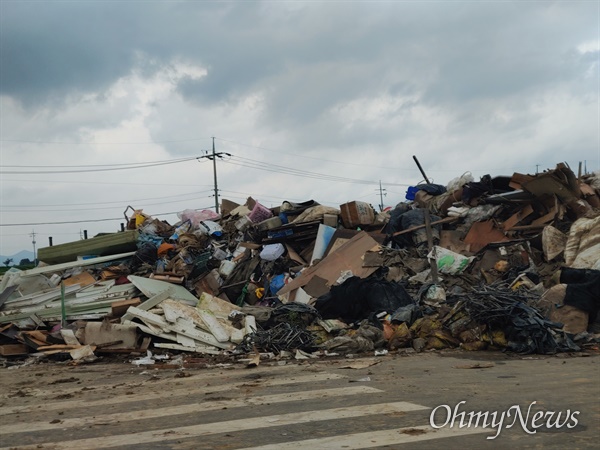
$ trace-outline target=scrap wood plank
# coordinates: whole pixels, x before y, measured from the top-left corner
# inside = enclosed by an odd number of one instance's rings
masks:
[[[181,286],[157,280],[131,275],[130,274],[127,278],[149,298],[166,291],[169,293],[170,298],[192,305],[196,305],[198,298],[192,294],[185,288]]]
[[[176,344],[162,343],[155,343],[154,347],[166,349],[177,350],[215,355],[221,354],[220,350],[206,346],[198,345],[192,346],[188,346]]]
[[[157,332],[153,329],[141,324],[130,322],[135,325],[143,332],[166,340],[170,340],[175,342],[174,344],[162,343],[153,343],[154,347],[170,349],[183,349],[187,351],[198,351],[195,349],[201,349],[202,353],[220,354],[220,351],[217,347],[204,345],[192,339],[182,335],[174,333]],[[182,344],[179,342],[184,342],[187,344]],[[189,338],[189,341],[185,340]]]
[[[426,227],[426,225],[425,224],[421,224],[410,228],[393,233],[392,236],[394,237],[415,231]],[[443,219],[435,221],[430,223],[431,226],[439,224],[451,223],[455,221],[459,220],[459,217],[448,217]]]
[[[23,355],[28,353],[28,347],[23,344],[6,344],[4,345],[0,345],[0,355],[6,356],[17,355]]]
[[[52,273],[76,267],[80,267],[98,264],[126,258],[132,256],[137,252],[134,251],[130,252],[95,258],[80,261],[76,261],[53,265],[44,266],[26,270],[20,273],[20,277],[25,277],[39,274]]]
[[[188,347],[195,347],[196,343],[197,342],[193,339],[188,337],[181,334],[177,334],[177,342],[182,345]]]
[[[97,347],[90,345],[83,345],[68,351],[73,360],[78,360],[86,358],[91,357],[95,359],[94,351]]]
[[[149,298],[145,301],[140,304],[137,308],[141,310],[147,311],[156,306],[168,298],[169,298],[169,291],[163,291]],[[127,312],[122,316],[121,321],[122,323],[133,318],[133,316]]]
[[[202,293],[198,302],[197,307],[198,309],[209,310],[217,317],[227,319],[230,314],[235,311],[239,311],[240,307],[219,298],[211,295],[207,293]]]
[[[219,342],[213,335],[198,329],[193,322],[187,319],[179,318],[175,324],[169,324],[170,330],[192,338],[198,341],[224,349],[231,349],[232,347],[230,343]]]
[[[158,337],[162,339],[171,340],[177,342],[177,333],[168,333],[154,327],[148,327],[147,325],[128,321],[123,324],[130,323],[134,325],[144,333]]]
[[[86,271],[79,274],[71,276],[63,281],[65,286],[69,286],[77,284],[83,287],[96,283],[96,279],[88,272]]]
[[[227,331],[221,324],[213,313],[209,310],[197,310],[202,320],[212,335],[220,342],[226,342],[230,339],[231,335]]]
[[[114,317],[120,317],[124,315],[127,311],[130,306],[138,306],[142,303],[139,297],[134,298],[116,301],[111,304],[111,312]]]
[[[210,310],[203,310],[173,301],[174,300],[166,300],[161,306],[165,314],[166,321],[172,323],[176,323],[178,318],[191,320],[197,327],[209,332],[220,342],[226,342],[230,340],[230,334]]]
[[[219,342],[214,336],[198,329],[192,321],[186,319],[178,318],[176,323],[169,323],[163,318],[159,316],[135,307],[130,307],[129,313],[147,323],[160,327],[164,331],[178,333],[191,338],[213,346],[225,349],[230,349],[232,345]]]
[[[534,225],[547,224],[557,218],[562,219],[564,212],[564,207],[560,202],[559,204],[558,198],[554,195],[554,202],[548,213],[541,217],[535,220],[530,224]]]
[[[115,285],[115,280],[110,280],[108,281],[98,281],[92,285],[85,287],[76,295],[77,297],[84,296],[106,292],[110,289]]]
[[[60,332],[65,344],[70,345],[81,345],[74,333],[73,330],[67,329],[61,329]]]
[[[83,346],[80,344],[76,345],[60,344],[57,344],[53,345],[41,346],[37,348],[38,351],[53,350],[69,350],[77,348]]]
[[[515,190],[519,190],[522,189],[522,184],[526,183],[531,180],[535,178],[534,176],[519,173],[515,172],[511,178],[510,183],[509,181],[509,186]]]
[[[516,225],[534,212],[533,207],[529,204],[514,214],[503,223],[503,230],[506,231],[510,230]]]
[[[37,305],[41,306],[42,304],[50,302],[61,298],[61,289],[58,287],[42,292],[38,292],[18,298],[7,300],[5,304],[5,308],[11,308],[11,309],[28,307]],[[65,295],[71,294],[77,291],[81,287],[78,285],[67,286],[65,290]]]
[[[0,293],[0,306],[2,306],[18,288],[18,285],[13,285],[3,289],[5,290]]]
[[[60,301],[55,304],[44,305],[41,309],[33,307],[26,308],[8,311],[4,311],[0,312],[0,323],[6,323],[29,318],[34,313],[39,317],[45,319],[57,317],[60,317],[61,311]],[[67,303],[67,317],[83,313],[102,313],[104,314],[110,311],[110,305],[114,300],[107,300],[109,301],[89,302],[84,304],[74,305]]]

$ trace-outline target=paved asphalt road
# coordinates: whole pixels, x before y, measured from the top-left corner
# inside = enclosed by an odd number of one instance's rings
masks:
[[[431,353],[347,359],[294,361],[281,366],[272,361],[251,369],[238,364],[230,368],[187,369],[138,367],[126,362],[72,366],[54,363],[0,370],[0,448],[83,449],[87,448],[194,449],[353,449],[360,448],[461,449],[546,448],[557,449],[600,448],[600,356],[579,357],[511,356],[498,353],[449,351]],[[456,413],[465,412],[465,424],[471,412],[513,412],[500,427],[460,427],[460,416],[453,422],[442,405],[434,417],[435,429],[430,426],[431,412],[442,404],[452,409],[462,400]],[[544,415],[542,421],[561,412],[560,426],[543,424],[534,435],[526,433],[516,415],[518,407],[525,417],[533,401],[527,426],[532,432],[531,418],[538,410]],[[497,434],[496,440],[486,439]]]

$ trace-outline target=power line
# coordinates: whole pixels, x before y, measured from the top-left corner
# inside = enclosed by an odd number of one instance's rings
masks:
[[[363,180],[337,176],[302,170],[279,165],[272,164],[232,155],[231,160],[225,160],[224,162],[235,165],[262,170],[290,175],[324,180],[328,181],[343,182],[355,184],[361,184],[378,185],[378,181]],[[392,183],[386,183],[387,185],[398,186],[409,186],[408,184]]]
[[[41,182],[45,183],[78,184],[111,185],[145,186],[164,186],[187,187],[199,187],[212,186],[212,184],[181,184],[163,183],[165,184],[157,183],[137,183],[115,182],[87,181],[76,181],[62,180],[58,181],[54,180],[30,179],[26,180],[20,179],[2,179],[1,181],[2,183],[11,182],[30,183]]]
[[[124,142],[97,142],[93,141],[89,142],[75,142],[43,141],[12,139],[1,139],[0,142],[21,143],[44,144],[69,145],[142,145],[157,144],[172,143],[191,142],[209,139],[209,137],[202,137],[196,138],[174,140],[152,141]]]
[[[48,222],[28,223],[24,223],[8,224],[0,223],[0,227],[17,226],[26,226],[49,225],[69,224],[80,223],[89,223],[110,221],[119,220],[124,220],[123,216],[118,218],[94,219],[74,221],[68,221]]]
[[[26,210],[22,210],[2,211],[3,214],[10,213],[26,213],[49,212],[72,212],[79,211],[77,212],[100,210],[113,210],[122,207],[122,203],[121,206],[113,206],[94,208],[86,208],[64,209],[46,209]],[[187,202],[189,202],[196,199],[194,198],[187,198],[189,199],[172,200],[167,202],[149,203],[138,205],[142,208],[159,205]]]
[[[93,202],[97,205],[108,204],[116,204],[131,203],[141,201],[156,200],[176,197],[180,197],[190,195],[195,195],[208,192],[212,190],[206,190],[202,191],[198,191],[168,196],[140,199],[128,200],[124,200],[109,202]],[[3,205],[3,207],[45,207],[54,206],[58,207],[65,206],[84,206],[89,205],[89,202],[85,203],[58,204],[29,205]],[[12,212],[11,210],[6,212]]]
[[[339,164],[356,166],[363,167],[369,167],[381,169],[396,170],[411,170],[405,168],[403,169],[387,167],[375,166],[336,160],[314,157],[286,152],[281,150],[276,150],[254,145],[246,144],[217,137],[216,139],[218,139],[221,141],[246,147],[253,148],[276,153],[280,154],[284,154],[300,158],[309,159],[328,162]]]
[[[23,168],[58,168],[56,167],[65,168],[75,168],[98,167],[115,167],[132,166],[136,166],[142,164],[172,163],[194,159],[196,157],[187,157],[185,158],[181,158],[166,160],[151,161],[130,163],[108,164],[98,164],[76,165],[0,165],[0,167]]]
[[[127,170],[160,166],[179,163],[194,160],[197,158],[195,157],[189,157],[191,158],[182,159],[169,162],[157,163],[152,163],[148,164],[144,163],[136,166],[118,167],[107,168],[101,169],[89,169],[67,170],[62,170],[54,171],[50,170],[44,171],[0,171],[0,174],[56,174],[73,173],[96,172],[101,172],[123,170]]]
[[[25,226],[48,225],[61,225],[65,224],[88,223],[93,223],[119,220],[120,221],[124,220],[124,217],[117,218],[93,219],[74,221],[46,222],[36,223],[18,223],[8,224],[0,223],[0,227],[17,226]],[[171,211],[173,212],[160,213],[156,213],[151,215],[151,217],[161,216],[180,213],[182,211]],[[212,208],[209,206],[205,207],[196,208],[195,210],[200,210]]]

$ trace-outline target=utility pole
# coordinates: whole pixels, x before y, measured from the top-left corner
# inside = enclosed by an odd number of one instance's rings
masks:
[[[538,171],[538,169],[540,165],[538,164],[536,164],[536,176],[539,172]]]
[[[215,137],[212,137],[212,153],[200,157],[197,159],[206,158],[213,161],[214,190],[215,202],[215,209],[216,213],[219,213],[219,208],[218,187],[217,176],[216,159],[219,158],[223,159],[223,155],[231,156],[231,154],[223,152],[215,153]]]
[[[381,179],[379,182],[379,186],[380,202],[381,202],[379,206],[380,207],[380,211],[382,212],[384,208],[383,196],[386,195],[387,197],[387,193],[383,194],[386,190],[387,189],[383,189],[382,186]]]
[[[34,259],[34,264],[36,264],[36,259],[37,261],[36,254],[36,242],[35,238],[36,234],[34,230],[35,229],[32,229],[32,233],[30,235],[32,238],[33,249]]]

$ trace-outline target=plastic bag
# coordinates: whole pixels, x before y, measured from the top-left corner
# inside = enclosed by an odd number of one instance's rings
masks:
[[[435,259],[437,263],[437,267],[439,272],[452,275],[456,275],[463,272],[473,260],[475,257],[467,257],[438,246],[434,246],[432,250],[428,255],[428,259]]]
[[[184,222],[188,220],[192,223],[193,229],[197,229],[202,221],[213,221],[219,219],[220,215],[210,210],[202,210],[200,211],[191,209],[187,209],[181,212],[176,215]]]
[[[465,172],[464,174],[451,180],[446,187],[447,191],[452,192],[456,190],[461,188],[464,185],[470,182],[473,182],[474,180],[473,176],[472,176],[471,172]]]
[[[207,220],[205,221],[201,221],[198,228],[197,232],[201,234],[206,235],[218,237],[222,236],[222,227],[218,223],[211,221]]]

